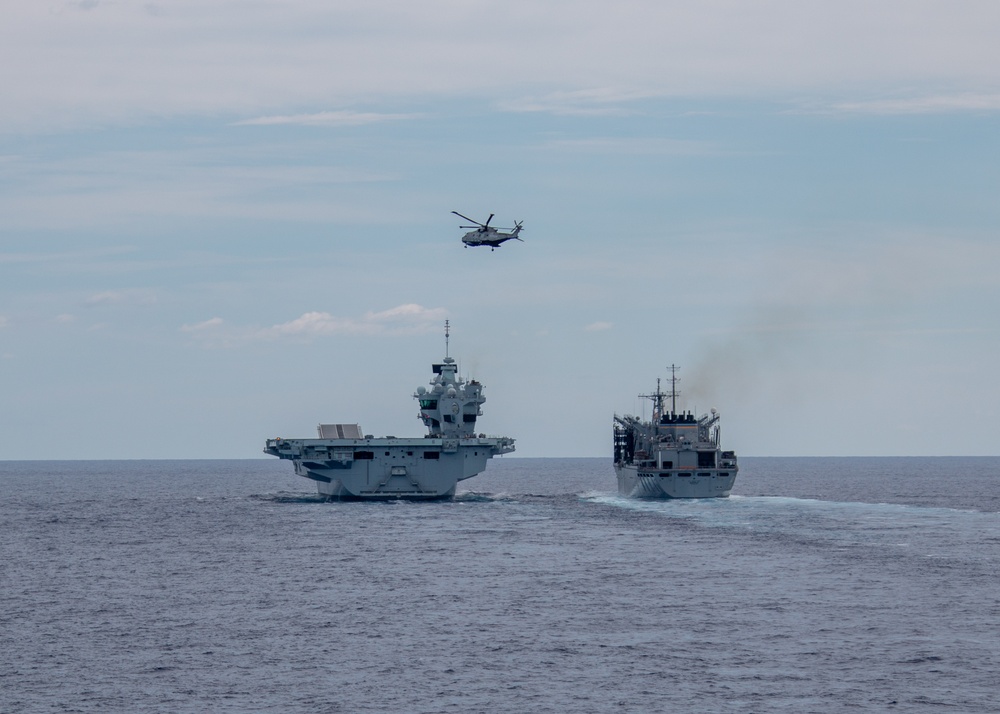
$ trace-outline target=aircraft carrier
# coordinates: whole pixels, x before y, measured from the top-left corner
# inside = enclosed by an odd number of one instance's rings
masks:
[[[418,415],[428,430],[424,437],[405,438],[364,436],[358,424],[320,424],[318,438],[268,439],[264,452],[282,459],[292,460],[296,474],[316,482],[319,494],[335,500],[348,499],[382,500],[397,499],[441,499],[453,496],[458,482],[481,473],[491,457],[515,451],[514,438],[476,434],[477,419],[482,416],[483,386],[479,381],[460,378],[455,360],[448,355],[449,326],[446,320],[446,358],[433,365],[429,387],[419,386],[413,395],[420,405]]]

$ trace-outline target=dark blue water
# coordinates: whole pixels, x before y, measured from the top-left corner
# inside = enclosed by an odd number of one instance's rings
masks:
[[[495,459],[485,474],[462,484],[455,501],[428,503],[322,503],[285,462],[255,461],[0,462],[0,712],[24,712],[991,712],[1000,711],[1000,458],[861,458],[745,459],[731,499],[641,503],[617,498],[609,459]]]

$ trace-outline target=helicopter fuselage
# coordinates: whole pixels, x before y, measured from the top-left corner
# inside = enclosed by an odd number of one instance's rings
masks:
[[[515,228],[508,233],[488,225],[493,217],[492,213],[485,223],[480,223],[457,212],[451,212],[475,224],[479,227],[463,235],[462,241],[465,247],[474,246],[489,246],[494,249],[510,239],[521,241],[518,235],[522,229],[521,222],[515,222]],[[461,226],[468,229],[474,226]]]

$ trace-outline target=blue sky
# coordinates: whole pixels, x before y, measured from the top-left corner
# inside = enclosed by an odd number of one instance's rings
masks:
[[[256,458],[268,436],[312,436],[317,422],[359,422],[368,434],[422,434],[412,394],[443,354],[443,320],[452,321],[452,351],[466,375],[485,382],[484,431],[516,437],[520,456],[607,456],[613,412],[642,412],[644,394],[677,363],[685,407],[722,412],[726,446],[746,455],[907,455],[1000,454],[1000,329],[1000,49],[1000,6],[993,2],[734,2],[358,2],[184,1],[163,2],[12,2],[0,32],[0,210],[0,458]],[[508,227],[523,219],[525,241],[494,251],[463,248],[454,210]]]

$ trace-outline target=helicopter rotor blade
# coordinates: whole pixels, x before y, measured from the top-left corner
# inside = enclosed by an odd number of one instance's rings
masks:
[[[484,228],[488,227],[490,222],[494,216],[495,215],[491,213],[485,224],[482,224]]]
[[[466,220],[476,224],[478,226],[484,226],[484,225],[475,220],[461,214],[456,211],[452,211],[452,213]],[[468,226],[462,226],[463,228]]]

